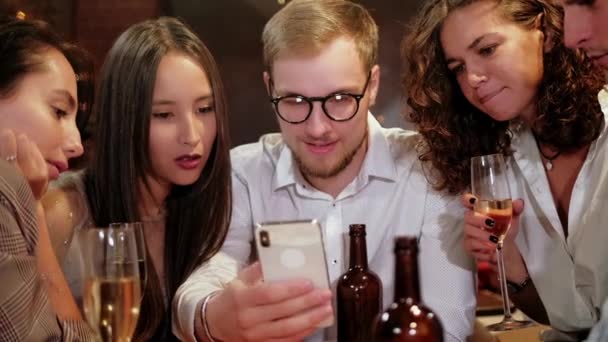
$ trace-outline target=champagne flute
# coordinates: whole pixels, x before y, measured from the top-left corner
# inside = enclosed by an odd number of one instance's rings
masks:
[[[103,342],[129,342],[136,327],[139,315],[141,291],[140,286],[139,270],[137,265],[138,257],[135,234],[133,227],[119,227],[117,228],[92,228],[83,230],[80,235],[85,276],[83,301],[85,316],[88,322],[98,333]]]
[[[512,200],[510,192],[506,166],[502,154],[493,154],[489,155],[479,156],[471,158],[471,183],[473,195],[477,197],[474,208],[476,212],[487,216],[493,219],[495,223],[494,227],[489,231],[498,237],[498,242],[496,248],[498,262],[499,278],[500,288],[503,302],[504,316],[501,322],[488,326],[489,331],[507,331],[527,327],[535,324],[530,321],[522,321],[516,320],[512,317],[507,290],[503,252],[503,241],[511,225],[512,215]]]
[[[111,223],[108,228],[122,228],[133,229],[134,231],[138,257],[137,263],[139,271],[140,284],[141,290],[141,299],[145,295],[145,291],[147,280],[147,268],[146,263],[147,253],[145,237],[143,227],[143,223],[139,222],[135,222],[131,223]]]

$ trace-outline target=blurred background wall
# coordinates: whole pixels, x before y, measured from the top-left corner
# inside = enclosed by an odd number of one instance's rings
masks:
[[[260,36],[265,23],[281,6],[282,0],[67,0],[0,0],[0,11],[6,13],[21,11],[29,18],[36,18],[48,21],[66,36],[75,41],[92,53],[99,69],[107,52],[118,35],[131,24],[150,18],[167,15],[180,17],[194,29],[208,46],[218,61],[228,92],[231,117],[231,132],[234,145],[256,141],[261,134],[277,130],[278,126],[262,82],[262,64]],[[372,110],[385,127],[408,126],[402,117],[404,99],[400,79],[401,75],[400,44],[408,22],[423,0],[356,0],[368,8],[380,27],[380,42],[381,88],[376,106]]]

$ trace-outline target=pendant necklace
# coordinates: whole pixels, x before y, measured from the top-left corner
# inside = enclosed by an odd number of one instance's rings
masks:
[[[541,155],[546,161],[544,165],[547,170],[547,171],[551,171],[553,168],[553,161],[561,155],[562,151],[558,151],[554,154],[552,156],[548,156],[543,152],[539,143],[535,136],[534,136],[539,152]]]

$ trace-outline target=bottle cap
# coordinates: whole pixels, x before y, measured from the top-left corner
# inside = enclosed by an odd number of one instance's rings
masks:
[[[408,250],[413,251],[417,251],[418,249],[418,242],[417,237],[413,236],[397,236],[395,239],[395,251]]]
[[[352,224],[350,225],[349,226],[349,235],[352,236],[366,236],[366,225],[364,224]]]

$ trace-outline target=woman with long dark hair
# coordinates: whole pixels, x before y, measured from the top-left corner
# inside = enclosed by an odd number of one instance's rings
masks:
[[[568,49],[563,42],[563,12],[556,2],[549,0],[433,0],[425,4],[403,47],[407,70],[404,80],[411,109],[411,118],[425,139],[420,148],[420,158],[427,167],[429,180],[439,189],[452,193],[470,192],[470,157],[496,153],[507,155],[511,192],[514,202],[512,227],[504,242],[506,273],[511,299],[531,318],[567,332],[586,331],[597,319],[599,306],[608,295],[608,256],[601,244],[608,240],[608,231],[602,228],[607,215],[600,199],[605,198],[608,185],[605,177],[608,154],[606,121],[597,97],[605,81],[582,53]],[[495,262],[497,237],[492,234],[493,219],[472,211],[476,198],[465,193],[465,247],[477,260]]]
[[[111,223],[143,221],[148,253],[148,275],[135,340],[170,340],[171,308],[169,304],[177,288],[195,267],[207,261],[221,246],[227,231],[231,207],[231,196],[228,130],[226,104],[218,69],[209,51],[193,32],[177,19],[161,18],[140,23],[126,30],[115,42],[104,63],[95,109],[96,121],[94,136],[95,149],[90,168],[60,180],[58,189],[45,198],[47,216],[50,228],[60,255],[67,253],[65,269],[73,269],[78,256],[72,253],[76,244],[72,238],[76,230],[92,226],[107,226]],[[80,286],[77,272],[72,273],[73,287]]]

